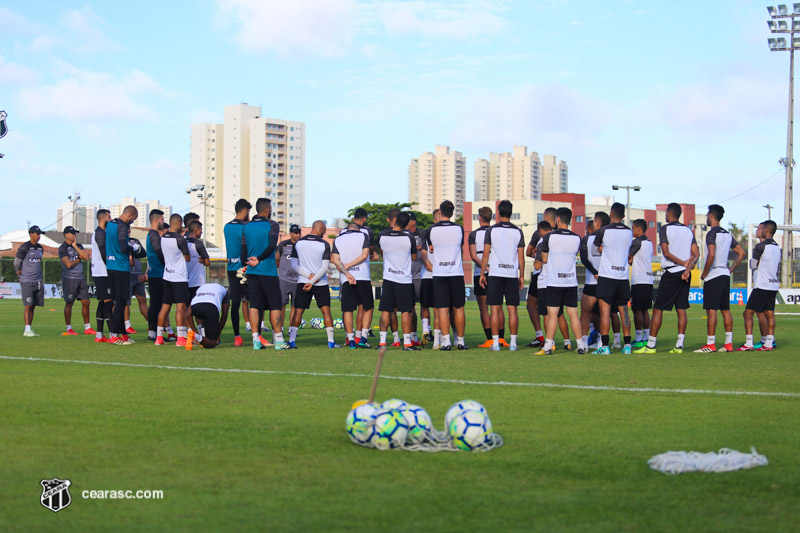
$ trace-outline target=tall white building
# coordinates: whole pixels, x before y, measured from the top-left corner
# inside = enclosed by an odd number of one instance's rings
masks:
[[[161,205],[158,200],[150,200],[143,202],[138,202],[135,197],[122,197],[119,203],[113,204],[108,208],[112,219],[119,217],[128,205],[134,205],[138,212],[138,218],[130,225],[133,227],[145,228],[149,227],[149,212],[153,209],[158,209],[164,212],[165,219],[168,221],[169,217],[172,213],[172,207]]]
[[[425,152],[418,158],[412,159],[409,168],[409,202],[415,205],[415,209],[427,213],[431,213],[438,208],[442,201],[449,200],[453,202],[455,206],[454,219],[463,215],[463,206],[465,199],[466,173],[466,158],[459,152],[453,151],[447,146],[437,146],[434,153]]]
[[[552,155],[544,155],[542,163],[542,193],[548,194],[555,193],[564,193],[568,192],[568,167],[565,161],[557,160],[556,156]]]
[[[541,162],[536,152],[528,152],[527,146],[514,146],[513,152],[495,153],[490,153],[489,159],[479,159],[475,162],[474,171],[475,201],[528,200],[539,199],[541,195]]]
[[[56,231],[62,231],[66,227],[71,225],[76,228],[79,232],[92,232],[96,226],[96,214],[100,206],[95,204],[75,204],[74,207],[72,202],[68,201],[62,204],[57,210],[57,218]]]
[[[241,103],[233,106],[226,106],[224,112],[224,124],[192,124],[191,155],[191,185],[194,189],[202,186],[204,190],[196,192],[206,201],[196,209],[204,225],[204,238],[218,246],[224,246],[223,227],[235,215],[234,205],[241,198],[247,199],[254,205],[258,197],[266,197],[273,201],[273,217],[287,233],[291,224],[303,224],[305,219],[304,202],[305,176],[305,123],[260,117],[262,108]]]

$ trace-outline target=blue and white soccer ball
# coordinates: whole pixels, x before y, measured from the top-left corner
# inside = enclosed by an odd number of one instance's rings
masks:
[[[344,325],[343,320],[340,318],[335,318],[333,322],[333,327],[336,329],[343,329]]]
[[[448,432],[456,447],[462,450],[471,451],[482,446],[489,444],[492,431],[492,425],[486,413],[474,410],[467,410],[461,412],[453,419],[448,427]]]
[[[401,411],[393,409],[387,410],[379,410],[376,414],[374,425],[375,435],[373,439],[374,446],[381,450],[387,450],[401,447],[406,442],[408,435],[408,425]]]
[[[482,412],[488,416],[488,413],[483,405],[476,401],[472,400],[463,400],[452,405],[448,410],[445,417],[445,430],[447,431],[451,423],[456,416],[462,412],[468,410],[472,410]]]
[[[407,442],[413,444],[419,444],[425,441],[430,435],[433,429],[432,419],[425,409],[419,406],[409,404],[402,412],[408,426],[408,431]]]
[[[397,399],[391,399],[386,401],[385,401],[380,405],[381,409],[387,410],[392,409],[403,411],[407,408],[409,404],[403,400]]]
[[[378,405],[373,403],[371,404],[367,403],[359,406],[348,413],[346,420],[346,430],[351,441],[357,444],[367,447],[373,447],[376,433],[374,424],[376,415],[378,411]]]
[[[310,325],[313,329],[322,329],[324,326],[324,322],[322,318],[318,317],[311,318]]]
[[[304,318],[300,320],[302,321],[301,322],[299,328],[302,329],[306,327],[307,325],[306,320]]]

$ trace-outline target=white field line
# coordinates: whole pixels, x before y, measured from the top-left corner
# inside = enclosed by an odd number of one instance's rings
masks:
[[[644,387],[618,387],[612,386],[500,381],[490,381],[468,380],[382,375],[382,379],[416,382],[469,385],[569,389],[599,391],[657,393],[665,393],[695,395],[749,396],[772,397],[800,398],[800,393],[788,392],[747,391],[727,390],[689,389],[654,388]],[[153,369],[211,372],[301,376],[320,377],[338,377],[371,378],[369,374],[267,370],[222,368],[193,367],[82,360],[53,359],[41,358],[4,356],[0,355],[0,359],[22,361],[63,363]]]

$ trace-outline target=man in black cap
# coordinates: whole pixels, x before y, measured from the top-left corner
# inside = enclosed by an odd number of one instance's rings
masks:
[[[38,243],[42,233],[41,229],[34,225],[29,228],[30,240],[19,247],[14,260],[14,267],[19,279],[24,307],[24,318],[25,324],[24,337],[39,337],[31,328],[35,306],[44,307],[44,289],[42,277],[42,267],[43,247]]]
[[[67,226],[63,231],[65,241],[58,249],[58,255],[62,265],[62,284],[63,298],[65,302],[64,315],[67,330],[61,336],[79,335],[73,329],[71,323],[72,309],[75,299],[80,300],[82,305],[82,314],[84,321],[84,335],[95,335],[96,331],[90,325],[90,300],[86,278],[84,271],[83,261],[89,259],[90,254],[77,240],[76,236],[78,232],[73,226]]]
[[[298,278],[298,273],[291,268],[291,256],[294,245],[299,239],[301,235],[301,227],[295,224],[290,227],[289,239],[285,239],[278,244],[276,251],[276,264],[278,268],[278,273],[282,303],[281,312],[281,324],[284,325],[285,309],[291,298],[292,310],[293,315],[295,306],[294,295],[297,288]]]

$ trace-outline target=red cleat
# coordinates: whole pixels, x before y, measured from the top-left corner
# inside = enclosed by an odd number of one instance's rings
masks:
[[[155,341],[155,345],[159,346],[165,344],[165,340],[164,340],[163,336],[157,336],[157,337]]]
[[[177,341],[178,338],[176,334],[172,333],[173,334],[169,334],[166,340],[168,342],[173,342]]]
[[[95,338],[95,343],[108,343],[109,341],[109,339],[105,337],[101,337],[99,338]]]
[[[717,351],[720,352],[733,352],[734,350],[733,345],[730,343],[726,344],[725,344]]]
[[[69,329],[62,333],[61,336],[77,336],[78,334],[73,329]]]
[[[734,351],[754,351],[754,347],[750,346],[743,345],[738,348]]]
[[[356,344],[359,344],[361,339],[359,338],[361,337],[355,337],[354,340]]]
[[[182,347],[185,346],[186,342],[186,338],[184,337],[177,337],[176,346]]]
[[[85,335],[96,335],[97,331],[92,328],[88,328],[90,329],[85,329],[84,332]]]
[[[117,342],[121,342],[124,340],[120,337],[115,337],[113,336],[109,338],[107,342],[113,344]]]
[[[754,350],[757,351],[773,351],[773,347],[769,347],[765,345],[762,345],[762,346]]]
[[[136,330],[131,327],[130,327],[126,329],[126,333],[130,334],[134,334],[139,333]]]
[[[402,344],[398,341],[399,342],[395,342],[390,345],[393,347],[400,347],[401,345]]]
[[[242,336],[236,336],[234,340],[234,345],[235,347],[239,347],[243,346],[243,341],[241,337]]]
[[[262,346],[265,346],[270,347],[275,345],[264,338],[262,337],[264,336],[259,335],[260,343],[261,341]]]
[[[411,345],[414,346],[422,346],[422,344],[421,342],[417,340],[413,340]]]

